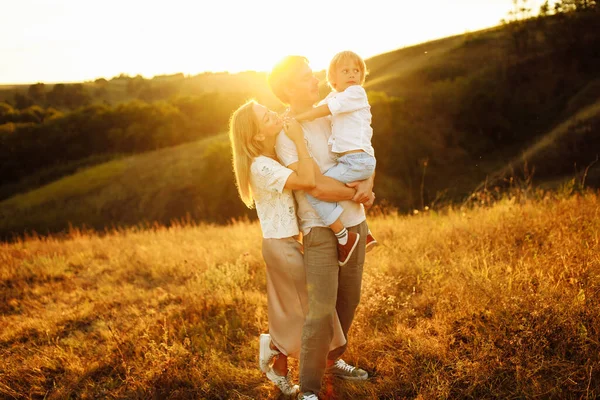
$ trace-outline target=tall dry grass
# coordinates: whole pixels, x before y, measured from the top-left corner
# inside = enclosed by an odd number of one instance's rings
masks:
[[[361,304],[351,334],[346,360],[368,370],[372,379],[361,384],[326,379],[324,396],[337,399],[374,399],[595,398],[600,396],[600,197],[590,193],[564,197],[549,196],[533,201],[502,200],[489,207],[405,216],[394,214],[370,217],[370,227],[383,245],[367,256]],[[205,225],[116,231],[103,235],[74,231],[68,237],[32,238],[0,247],[0,397],[21,399],[106,398],[183,398],[196,399],[277,398],[280,394],[257,369],[258,334],[267,330],[264,265],[260,253],[260,230],[256,223],[239,222],[227,227]]]

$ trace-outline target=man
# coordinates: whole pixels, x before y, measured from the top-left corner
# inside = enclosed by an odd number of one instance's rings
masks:
[[[348,335],[360,298],[367,231],[365,212],[362,203],[369,207],[373,202],[373,178],[347,186],[328,177],[320,177],[315,188],[310,193],[321,200],[338,202],[344,210],[340,217],[342,223],[347,229],[360,235],[360,241],[348,263],[339,268],[337,253],[337,240],[331,229],[324,224],[308,202],[303,191],[295,191],[300,227],[304,235],[304,262],[306,270],[309,310],[303,329],[300,359],[300,399],[316,399],[320,391],[323,374],[327,372],[344,379],[365,380],[369,377],[365,371],[347,364],[340,358],[346,348],[347,344],[328,352],[333,333],[333,322],[337,311],[344,335],[348,341]],[[319,100],[318,79],[314,76],[307,59],[300,56],[287,56],[274,67],[269,76],[269,85],[276,96],[289,107],[289,116],[303,112],[313,107]],[[329,151],[328,140],[331,134],[331,126],[328,118],[302,122],[307,147],[322,172],[335,165],[335,155]],[[290,169],[296,169],[299,160],[295,146],[284,133],[277,138],[276,152],[281,162]]]

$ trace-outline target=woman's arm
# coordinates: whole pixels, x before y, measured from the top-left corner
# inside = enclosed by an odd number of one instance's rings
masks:
[[[297,149],[299,162],[295,163],[296,168],[290,168],[295,171],[289,176],[284,187],[285,188],[293,190],[309,190],[315,187],[315,164],[307,148],[304,140],[304,136],[301,125],[295,120],[291,119],[284,124],[284,130],[286,134],[294,143]]]
[[[330,115],[332,114],[327,104],[324,104],[313,108],[311,110],[300,113],[294,116],[295,119],[299,121],[306,120],[312,120]]]

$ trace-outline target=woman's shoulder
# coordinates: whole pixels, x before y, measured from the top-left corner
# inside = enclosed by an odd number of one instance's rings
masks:
[[[262,156],[255,157],[253,160],[250,168],[252,173],[260,173],[266,170],[272,170],[281,168],[285,168],[280,163],[270,157]]]

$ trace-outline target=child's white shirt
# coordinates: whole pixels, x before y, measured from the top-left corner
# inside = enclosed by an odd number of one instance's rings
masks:
[[[324,99],[318,105],[327,104],[331,114],[332,134],[329,140],[331,147],[331,151],[335,153],[343,153],[353,150],[362,150],[374,157],[374,150],[371,144],[373,132],[371,125],[371,113],[366,92],[362,86],[358,85],[352,85],[342,92],[337,92],[333,91]]]

